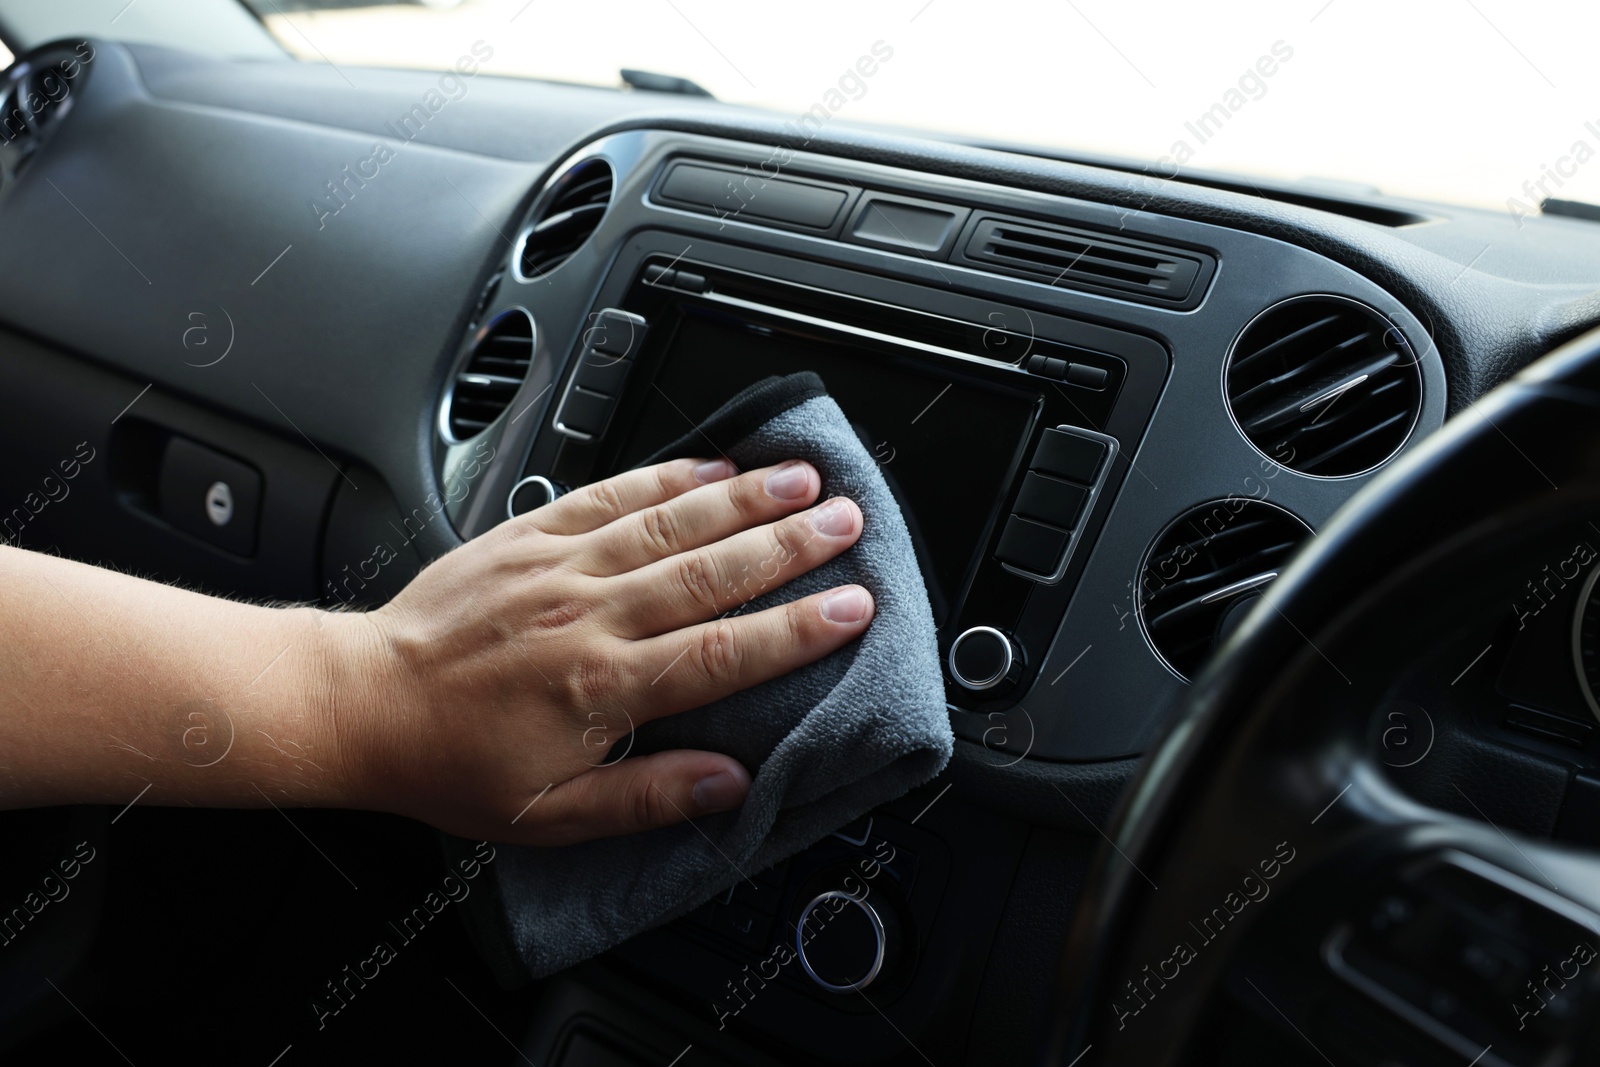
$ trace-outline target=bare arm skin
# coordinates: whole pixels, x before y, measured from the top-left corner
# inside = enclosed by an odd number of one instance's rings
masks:
[[[231,602],[24,550],[0,547],[0,808],[77,803],[348,807],[406,814],[462,836],[532,844],[561,844],[660,826],[740,805],[749,787],[749,772],[729,756],[703,751],[665,752],[598,765],[632,726],[698,706],[819,659],[859,636],[871,621],[871,597],[852,585],[759,612],[729,615],[747,601],[843,552],[859,538],[863,516],[847,498],[816,504],[821,480],[802,462],[738,474],[727,461],[682,460],[619,475],[510,521],[432,563],[389,604],[362,614]]]

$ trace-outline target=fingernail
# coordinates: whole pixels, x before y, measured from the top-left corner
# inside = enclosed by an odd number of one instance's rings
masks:
[[[860,622],[866,617],[871,605],[871,598],[865,590],[859,587],[851,587],[836,591],[821,602],[820,611],[823,618],[831,622],[845,624]]]
[[[745,797],[745,791],[741,783],[727,772],[719,772],[699,780],[692,789],[692,797],[694,804],[701,813],[712,813],[732,810],[742,805]]]
[[[693,469],[693,475],[698,483],[705,484],[727,479],[737,473],[737,468],[727,459],[717,459],[700,463]]]
[[[810,524],[817,532],[829,536],[841,536],[851,533],[854,528],[854,517],[844,498],[835,498],[814,510],[809,517]]]
[[[779,467],[769,474],[765,482],[765,488],[769,495],[781,499],[793,499],[801,497],[808,492],[810,484],[809,470],[802,463],[792,462]]]

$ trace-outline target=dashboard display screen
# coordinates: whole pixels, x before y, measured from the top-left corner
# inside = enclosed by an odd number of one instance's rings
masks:
[[[816,371],[876,460],[902,506],[920,554],[937,623],[943,623],[950,602],[960,595],[970,567],[1008,485],[1008,477],[1038,405],[1037,395],[954,380],[905,350],[872,347],[829,332],[804,334],[686,307],[615,467],[626,470],[687,432],[741,390],[767,376]]]

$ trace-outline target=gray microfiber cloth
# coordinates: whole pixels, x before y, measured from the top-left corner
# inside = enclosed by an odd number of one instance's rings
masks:
[[[744,610],[755,611],[846,583],[860,583],[875,596],[875,617],[863,637],[823,660],[705,707],[653,722],[637,729],[633,754],[682,747],[730,753],[752,771],[753,784],[743,808],[672,827],[556,848],[502,847],[494,865],[514,945],[534,978],[555,972],[680,915],[938,774],[952,755],[953,737],[946,710],[933,618],[907,526],[879,469],[815,374],[803,373],[756,383],[647,463],[680,456],[726,455],[743,471],[797,457],[811,462],[822,476],[822,497],[845,494],[861,504],[865,528],[858,543],[838,558],[751,601]]]

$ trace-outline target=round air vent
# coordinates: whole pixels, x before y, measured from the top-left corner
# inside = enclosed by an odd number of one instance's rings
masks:
[[[48,45],[13,64],[0,84],[0,155],[4,156],[7,173],[15,174],[70,110],[93,54],[92,48],[85,42],[76,45],[66,44]]]
[[[524,308],[514,307],[499,314],[476,334],[466,359],[450,383],[442,406],[440,431],[448,442],[458,443],[481,433],[508,407],[529,372],[535,349],[535,326],[531,316]]]
[[[1287,468],[1312,476],[1337,477],[1359,474],[1378,466],[1400,449],[1417,420],[1421,402],[1421,378],[1414,353],[1399,330],[1370,308],[1351,300],[1327,295],[1288,300],[1260,314],[1240,335],[1226,364],[1224,386],[1227,402],[1240,431],[1266,456]]]
[[[592,158],[578,164],[557,178],[525,233],[518,259],[518,271],[524,281],[537,280],[560,266],[585,242],[599,224],[613,196],[614,178],[610,165],[602,159]]]
[[[1155,540],[1140,574],[1138,612],[1145,633],[1158,654],[1177,674],[1190,679],[1251,603],[1277,575],[1288,558],[1311,531],[1305,524],[1284,510],[1264,502],[1237,497],[1201,505],[1181,515]]]

